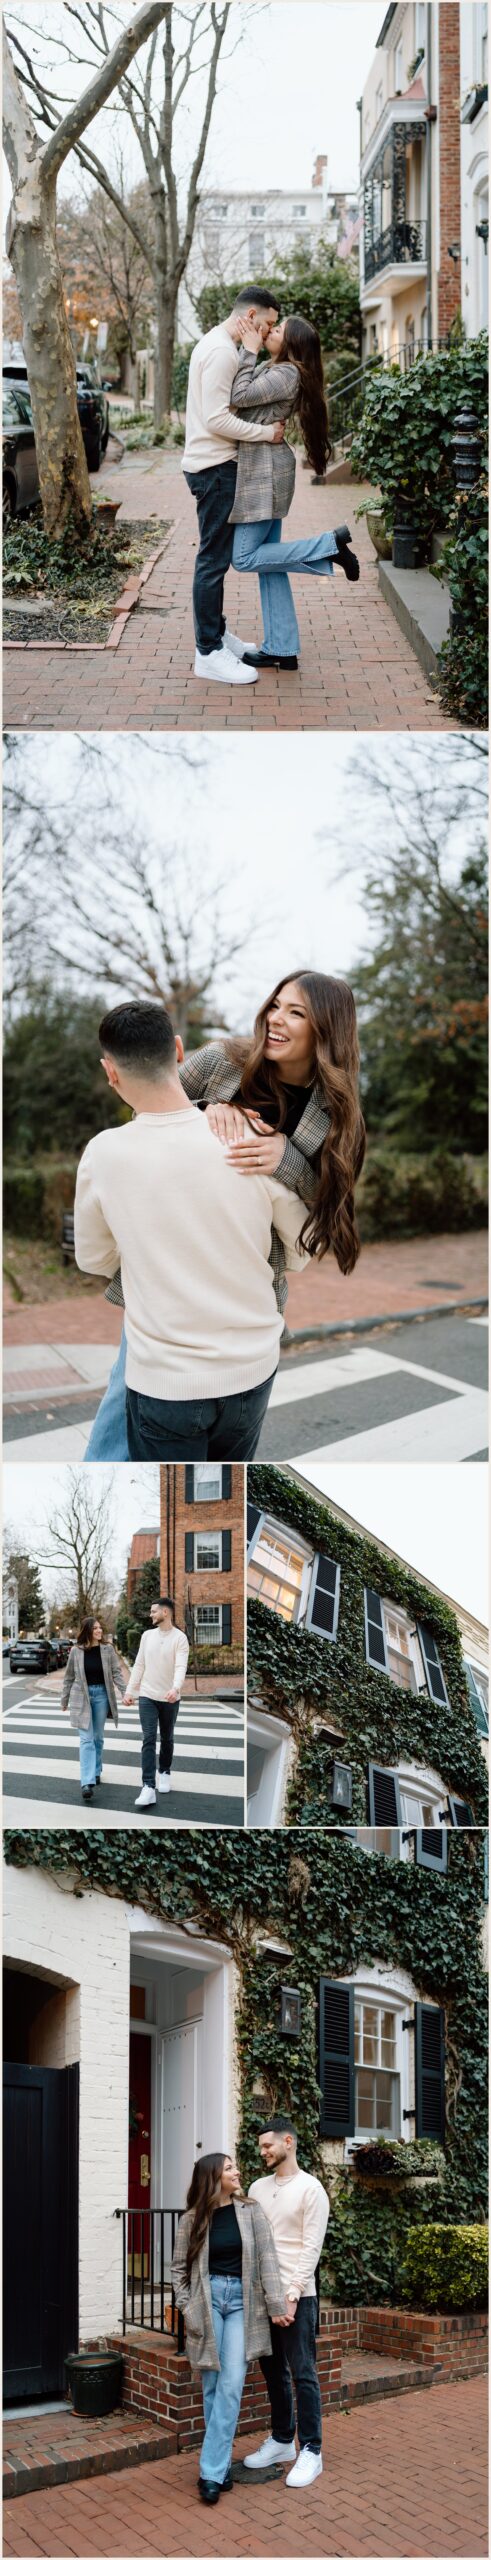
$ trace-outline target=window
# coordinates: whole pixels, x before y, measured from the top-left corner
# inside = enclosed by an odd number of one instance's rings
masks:
[[[406,1828],[423,1833],[440,1834],[447,1817],[447,1798],[443,1781],[437,1773],[406,1766],[390,1768],[368,1763],[368,1801],[369,1823],[375,1828]]]
[[[340,1588],[340,1567],[334,1560],[321,1553],[313,1554],[304,1541],[260,1512],[251,1504],[248,1508],[248,1594],[260,1599],[289,1623],[303,1624],[313,1633],[333,1641],[337,1631]]]
[[[251,203],[250,210],[250,216],[252,220],[258,219],[259,221],[263,221],[265,217],[265,207],[264,203]]]
[[[403,1615],[382,1603],[387,1655],[387,1667],[390,1671],[392,1679],[403,1688],[415,1691],[422,1681],[418,1683],[412,1635],[407,1619]]]
[[[194,1540],[194,1567],[196,1571],[221,1570],[221,1554],[222,1540],[220,1532],[207,1533],[196,1533]]]
[[[305,204],[295,204],[292,209],[294,217],[305,217],[307,209]]]
[[[382,115],[383,107],[383,85],[381,82],[377,89],[375,99],[375,119],[377,123]]]
[[[403,41],[401,37],[396,47],[394,55],[394,84],[396,93],[402,91],[404,83],[404,52]]]
[[[416,0],[415,11],[415,45],[416,53],[422,56],[425,50],[426,40],[426,0]]]
[[[194,1500],[198,1502],[220,1500],[222,1495],[222,1469],[220,1464],[206,1463],[196,1463],[193,1470],[194,1478]]]
[[[373,1667],[386,1672],[398,1685],[417,1693],[425,1686],[435,1704],[448,1703],[448,1696],[437,1644],[430,1628],[421,1622],[413,1626],[408,1614],[367,1587],[365,1591],[365,1634],[367,1659]]]
[[[227,216],[228,210],[228,204],[217,201],[210,205],[209,210],[212,216],[219,220],[223,219]]]
[[[489,1727],[488,1704],[488,1679],[486,1674],[480,1666],[474,1665],[466,1658],[464,1664],[469,1698],[478,1732],[487,1736]]]
[[[196,1640],[199,1646],[220,1644],[222,1640],[222,1610],[220,1605],[201,1604],[196,1608],[195,1617]]]
[[[266,252],[265,249],[265,233],[259,231],[250,235],[248,246],[248,262],[251,269],[258,268],[264,264]]]
[[[358,2133],[399,2135],[400,2129],[400,2079],[396,2041],[396,2017],[394,2011],[377,2003],[355,1999],[355,2128]]]

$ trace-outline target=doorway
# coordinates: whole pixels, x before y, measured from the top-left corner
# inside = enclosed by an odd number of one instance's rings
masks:
[[[65,2387],[65,2356],[78,2346],[78,2213],[79,2063],[61,2069],[7,2062],[4,2067],[4,2393],[5,2406],[61,2395]]]

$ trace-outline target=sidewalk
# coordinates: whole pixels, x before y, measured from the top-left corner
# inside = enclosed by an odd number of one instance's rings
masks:
[[[196,513],[182,474],[180,455],[143,452],[103,466],[98,489],[122,500],[119,521],[155,514],[172,522],[173,530],[117,647],[12,646],[5,652],[4,717],[6,727],[85,730],[289,730],[406,731],[454,729],[380,590],[377,561],[363,519],[357,526],[353,516],[360,492],[354,484],[314,488],[309,471],[297,466],[296,493],[287,526],[292,539],[348,520],[362,568],[359,585],[348,584],[341,573],[320,580],[310,576],[295,581],[302,638],[302,654],[298,674],[266,673],[251,687],[233,688],[199,683],[193,676],[194,647],[191,593],[196,541]],[[226,603],[231,626],[255,642],[261,635],[257,580],[229,572]]]
[[[307,2552],[316,2560],[406,2560],[479,2560],[487,2551],[486,2434],[487,2397],[485,2380],[440,2385],[433,2391],[398,2396],[396,2417],[389,2401],[356,2409],[349,2418],[336,2413],[325,2430],[324,2474],[305,2495],[287,2490],[281,2480],[242,2483],[208,2512],[196,2496],[197,2457],[192,2452],[139,2465],[136,2469],[4,2501],[4,2550],[7,2560],[13,2555],[84,2560],[132,2560],[140,2554],[154,2560],[242,2560],[299,2560]],[[250,2437],[235,2452],[250,2450]]]

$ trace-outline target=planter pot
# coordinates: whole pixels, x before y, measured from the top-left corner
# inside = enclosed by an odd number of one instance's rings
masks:
[[[392,543],[392,563],[400,569],[414,570],[417,565],[417,540],[412,528],[395,525]]]
[[[381,559],[390,560],[392,556],[392,540],[387,531],[382,509],[369,508],[366,513],[366,522],[369,535],[377,555]]]
[[[123,2374],[123,2354],[117,2350],[88,2350],[69,2354],[65,2360],[65,2371],[74,2411],[83,2417],[97,2418],[111,2414],[120,2402]]]

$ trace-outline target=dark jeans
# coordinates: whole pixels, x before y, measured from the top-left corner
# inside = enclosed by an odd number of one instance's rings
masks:
[[[195,564],[193,584],[193,614],[197,648],[204,656],[221,647],[225,623],[223,607],[224,578],[232,559],[234,527],[229,521],[236,488],[237,464],[234,459],[204,470],[184,475],[197,505],[200,542]]]
[[[142,1784],[155,1789],[156,1773],[156,1753],[157,1731],[160,1728],[159,1771],[170,1773],[172,1763],[175,1725],[180,1704],[162,1703],[139,1695],[139,1709],[142,1734]]]
[[[127,1427],[129,1457],[133,1460],[173,1460],[189,1461],[211,1457],[248,1460],[255,1454],[276,1371],[268,1380],[248,1391],[217,1399],[170,1403],[147,1397],[131,1389],[126,1389]]]
[[[320,2392],[316,2366],[316,2297],[300,2297],[293,2323],[285,2329],[271,2324],[272,2354],[259,2359],[266,2383],[271,2407],[272,2433],[277,2442],[290,2444],[295,2432],[295,2415],[292,2378],[296,2389],[298,2434],[301,2449],[306,2445],[315,2453],[320,2452],[322,2439],[322,2417]]]

